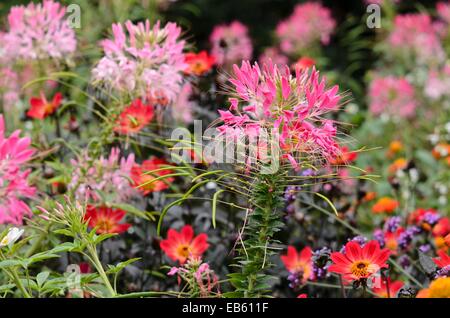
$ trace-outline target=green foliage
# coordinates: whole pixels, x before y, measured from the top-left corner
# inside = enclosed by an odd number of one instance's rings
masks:
[[[252,193],[252,202],[253,210],[248,213],[248,223],[244,224],[245,228],[240,247],[238,251],[239,255],[235,260],[237,261],[236,267],[240,269],[241,273],[233,273],[229,275],[230,281],[235,288],[234,293],[224,294],[228,297],[238,297],[255,298],[267,295],[270,290],[269,280],[272,278],[264,273],[266,269],[272,266],[270,260],[271,256],[275,254],[271,244],[276,243],[273,238],[276,233],[285,225],[280,220],[280,212],[284,205],[283,198],[284,188],[283,173],[271,175],[258,175]]]

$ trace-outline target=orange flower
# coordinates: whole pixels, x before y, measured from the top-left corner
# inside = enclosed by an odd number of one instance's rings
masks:
[[[389,296],[387,291],[386,280],[382,279],[379,287],[375,287],[371,290],[378,296],[382,298],[391,298],[396,297],[397,294],[399,290],[403,287],[404,283],[401,281],[397,281],[391,282],[390,278],[387,278],[389,289]]]
[[[58,92],[54,96],[51,102],[48,102],[43,92],[41,91],[41,97],[31,97],[30,102],[31,108],[28,110],[27,115],[32,118],[37,119],[43,119],[48,116],[55,112],[55,111],[61,104],[62,98],[62,94]]]
[[[372,208],[373,213],[391,213],[395,211],[398,207],[399,205],[398,201],[395,200],[389,197],[383,197],[379,199],[378,200]]]
[[[113,130],[117,132],[123,134],[136,133],[146,126],[154,117],[154,113],[153,106],[149,105],[143,105],[141,99],[137,98],[130,105],[123,110],[116,122],[117,126]]]
[[[443,251],[443,252],[447,252],[449,246],[447,244],[444,237],[440,236],[436,236],[434,239],[435,245],[437,249]]]
[[[433,281],[432,281],[428,289],[423,289],[417,294],[416,298],[450,298],[450,277],[441,277],[437,279]]]
[[[365,202],[367,202],[371,201],[375,199],[377,194],[375,193],[377,192],[367,192],[363,198],[362,200]]]
[[[439,143],[433,148],[432,153],[433,157],[438,160],[438,159],[445,158],[449,156],[450,156],[450,144],[444,143]]]
[[[446,245],[450,247],[450,234],[449,234],[445,237],[445,241]]]
[[[89,205],[87,208],[84,218],[88,223],[89,227],[96,228],[96,234],[115,233],[121,233],[126,231],[132,224],[124,223],[120,224],[119,222],[125,217],[126,213],[119,209],[114,209],[104,206],[100,207],[96,207]]]
[[[395,140],[390,143],[389,148],[387,152],[387,156],[389,157],[393,157],[396,154],[403,150],[403,145],[400,141],[396,140]]]
[[[209,246],[207,242],[208,236],[204,233],[199,234],[198,236],[194,237],[194,231],[190,225],[185,225],[179,233],[173,229],[169,229],[167,239],[161,241],[160,244],[161,249],[164,251],[169,258],[175,261],[178,261],[182,264],[186,262],[189,258],[200,258]]]
[[[202,51],[197,54],[191,52],[185,54],[185,61],[187,64],[187,68],[185,69],[185,73],[198,76],[204,75],[206,73],[211,70],[215,62],[214,56],[210,56],[206,51]]]
[[[303,273],[303,281],[310,279],[312,275],[312,261],[311,259],[312,255],[312,251],[310,247],[306,247],[299,252],[298,254],[294,246],[288,246],[287,255],[281,255],[280,257],[285,266],[289,272],[298,273]]]
[[[346,244],[344,253],[336,252],[332,253],[331,256],[333,263],[328,270],[336,273],[342,275],[345,280],[359,280],[368,278],[379,271],[382,268],[387,268],[388,266],[386,262],[389,258],[390,252],[388,249],[380,249],[378,241],[373,240],[369,242],[362,248],[357,242],[351,241]]]
[[[399,170],[401,170],[405,169],[408,165],[408,161],[404,158],[398,158],[390,165],[388,169],[389,173],[393,174]]]
[[[153,173],[151,171],[159,169],[164,166],[170,165],[168,162],[161,158],[151,157],[150,159],[145,161],[140,165],[135,164],[131,170],[131,178],[136,188],[144,193],[144,195],[148,194],[152,192],[157,192],[162,191],[168,188],[170,183],[174,181],[174,177],[167,177],[167,178],[154,181],[158,177],[173,173],[173,171],[169,169],[160,170]]]

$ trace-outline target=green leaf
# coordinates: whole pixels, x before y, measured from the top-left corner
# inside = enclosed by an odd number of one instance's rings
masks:
[[[4,260],[0,262],[0,269],[2,268],[6,268],[15,266],[19,266],[23,265],[23,262],[19,260]]]
[[[37,284],[39,287],[40,289],[45,282],[49,276],[50,273],[47,271],[45,271],[38,274],[37,273],[36,280]]]

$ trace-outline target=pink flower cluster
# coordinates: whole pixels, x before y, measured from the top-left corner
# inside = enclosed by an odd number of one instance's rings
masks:
[[[445,60],[445,54],[441,45],[439,37],[435,26],[432,21],[430,16],[426,14],[406,14],[396,16],[393,30],[388,38],[389,50],[402,57],[407,61],[411,58],[416,58],[421,63],[429,63],[434,61],[439,62]]]
[[[19,138],[20,131],[16,131],[8,137],[5,136],[5,129],[3,115],[0,115],[0,224],[9,223],[17,225],[21,225],[24,216],[33,214],[27,204],[23,200],[23,198],[31,198],[35,193],[35,188],[29,185],[27,179],[31,171],[22,169],[23,164],[29,161],[34,152],[30,146],[31,142],[30,138]]]
[[[219,25],[214,28],[210,36],[210,40],[212,48],[211,53],[215,58],[218,65],[231,65],[235,63],[238,63],[243,60],[247,60],[251,59],[253,51],[252,41],[249,37],[247,27],[238,21],[234,21],[228,25]]]
[[[12,8],[9,14],[8,19],[9,31],[4,35],[2,44],[6,49],[8,54],[11,58],[28,59],[48,59],[46,58],[60,59],[64,58],[67,54],[73,53],[76,49],[76,39],[74,30],[69,25],[64,16],[66,9],[57,2],[50,0],[44,0],[43,4],[37,4],[31,3],[26,6],[17,6]]]
[[[285,20],[279,23],[276,29],[276,33],[280,39],[280,47],[282,51],[288,54],[295,54],[304,53],[304,51],[320,42],[325,45],[329,43],[330,36],[335,28],[336,24],[329,9],[318,3],[312,2],[305,2],[307,3],[297,5],[294,9],[293,14]]]
[[[231,105],[229,111],[219,111],[223,124],[217,129],[226,136],[246,136],[250,138],[256,138],[265,132],[270,134],[275,131],[279,138],[279,146],[282,151],[282,158],[288,159],[294,168],[298,167],[297,156],[331,159],[338,153],[338,146],[335,140],[336,130],[333,121],[322,118],[324,114],[336,109],[340,98],[337,85],[329,89],[325,87],[325,79],[319,79],[319,74],[314,68],[311,72],[297,68],[293,76],[287,65],[278,67],[272,63],[264,64],[261,69],[258,64],[251,65],[247,60],[239,67],[234,64],[234,76],[229,80],[234,87],[233,96],[229,98]]]
[[[370,112],[375,115],[385,114],[396,117],[405,118],[414,117],[417,104],[415,94],[414,87],[406,79],[401,77],[388,76],[386,77],[379,77],[374,79],[371,83],[369,88]]]
[[[434,69],[430,69],[428,73],[428,77],[425,86],[425,95],[431,99],[434,100],[440,99],[441,97],[450,95],[450,65],[446,64],[442,69],[438,70]]]
[[[108,158],[100,157],[99,159],[93,160],[86,154],[77,160],[72,160],[71,163],[75,168],[72,174],[72,178],[68,188],[74,191],[77,200],[91,199],[97,202],[101,198],[105,198],[109,201],[114,202],[124,202],[132,197],[137,193],[130,183],[131,177],[131,170],[134,164],[134,154],[130,154],[127,158],[120,158],[120,152],[118,148],[113,148]]]
[[[92,71],[94,82],[105,84],[110,88],[124,94],[129,94],[134,98],[141,98],[152,104],[166,105],[174,101],[181,90],[183,82],[183,73],[185,66],[183,51],[185,42],[179,39],[182,30],[174,23],[168,23],[162,28],[159,21],[151,28],[149,20],[136,24],[128,20],[125,24],[126,32],[121,24],[112,25],[113,35],[113,40],[106,39],[102,43],[105,55]]]

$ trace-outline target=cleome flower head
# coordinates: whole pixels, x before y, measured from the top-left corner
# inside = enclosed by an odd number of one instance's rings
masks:
[[[375,115],[386,115],[398,118],[410,118],[415,116],[416,112],[417,102],[414,88],[406,78],[400,77],[389,76],[385,77],[376,77],[370,84],[369,91],[370,107],[370,112]]]
[[[240,61],[251,59],[253,51],[252,41],[249,37],[247,27],[238,21],[234,21],[227,25],[216,25],[210,36],[210,41],[212,48],[211,52],[215,59],[218,65],[231,65]]]
[[[330,36],[336,25],[329,9],[318,3],[308,2],[296,6],[292,15],[285,20],[279,23],[277,27],[276,32],[280,40],[280,45],[281,49],[284,53],[291,54],[302,52],[318,43],[327,44],[329,43]]]
[[[127,94],[135,98],[140,98],[154,105],[166,105],[174,101],[181,89],[183,82],[183,72],[186,68],[185,59],[183,52],[185,42],[179,39],[182,30],[174,23],[168,23],[162,28],[159,21],[153,26],[147,21],[135,24],[128,20],[124,25],[119,23],[112,26],[113,39],[106,39],[101,42],[105,55],[98,63],[92,72],[94,83],[100,83],[121,94]]]
[[[35,151],[30,147],[31,139],[26,137],[24,138],[19,137],[20,131],[16,131],[8,137],[5,136],[5,131],[3,115],[0,115],[0,224],[9,223],[17,225],[22,224],[22,220],[25,215],[31,215],[31,211],[27,204],[23,201],[23,198],[30,198],[34,196],[35,192],[35,188],[30,186],[27,179],[31,171],[29,170],[23,170],[22,165],[28,161]]]
[[[66,9],[60,3],[49,0],[44,0],[43,4],[37,4],[31,3],[26,6],[16,6],[12,8],[8,16],[8,22],[9,30],[4,36],[5,46],[10,53],[16,58],[37,60],[38,59],[62,59],[67,55],[73,53],[76,49],[76,39],[74,30],[71,28],[64,16]]]
[[[389,51],[393,53],[397,56],[403,57],[407,62],[410,58],[414,58],[421,63],[440,62],[445,60],[445,54],[434,26],[431,18],[429,15],[421,13],[422,14],[410,14],[398,15],[395,17],[393,30],[387,40],[389,47]]]
[[[335,157],[339,151],[336,139],[336,129],[332,120],[323,119],[323,115],[337,108],[340,98],[337,85],[327,90],[324,78],[319,79],[319,73],[314,68],[310,71],[297,68],[293,76],[286,64],[280,68],[271,62],[260,67],[256,62],[253,66],[246,60],[241,66],[234,65],[234,74],[230,80],[233,87],[229,100],[231,104],[230,109],[226,111],[219,111],[223,124],[217,128],[221,134],[225,135],[227,140],[236,136],[245,136],[249,138],[256,138],[265,132],[278,135],[278,145],[282,152],[282,158],[289,160],[293,167],[297,169],[299,157],[309,157],[330,159]]]
[[[82,200],[89,198],[95,201],[99,201],[104,196],[118,203],[128,200],[137,194],[135,190],[130,183],[131,171],[134,164],[134,154],[131,154],[127,157],[120,157],[120,150],[117,148],[113,148],[108,158],[103,157],[93,160],[86,154],[77,159],[70,161],[75,168],[72,174],[72,179],[68,186],[70,190],[74,191],[75,195],[78,200]]]

